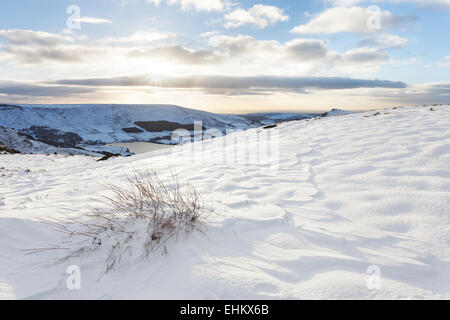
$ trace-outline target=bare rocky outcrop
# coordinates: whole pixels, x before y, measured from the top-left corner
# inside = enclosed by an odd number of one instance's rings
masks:
[[[44,126],[32,126],[28,129],[22,131],[31,136],[35,139],[39,141],[56,147],[71,148],[75,147],[79,144],[83,142],[83,140],[78,134],[71,132],[62,132],[62,131]]]
[[[3,143],[0,142],[0,154],[3,153],[12,154],[16,154],[20,153],[20,152],[14,149],[6,147]]]

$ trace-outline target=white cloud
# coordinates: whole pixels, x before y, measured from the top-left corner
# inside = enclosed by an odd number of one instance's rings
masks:
[[[333,4],[331,5],[338,6],[353,6],[357,4],[358,4],[364,0],[326,0],[324,1]]]
[[[153,4],[157,6],[159,6],[162,2],[162,0],[144,0],[148,3]]]
[[[314,17],[306,24],[297,26],[290,31],[294,34],[332,34],[345,32],[354,33],[369,33],[378,32],[382,30],[411,25],[416,22],[416,18],[411,16],[399,16],[391,14],[389,11],[381,10],[376,12],[362,7],[334,7],[325,10]]]
[[[373,0],[376,2],[383,2],[406,3],[412,3],[416,4],[420,6],[431,7],[450,7],[450,0]],[[326,3],[329,3],[335,6],[353,6],[357,4],[370,2],[366,0],[325,0]]]
[[[284,22],[289,20],[289,16],[285,14],[283,10],[275,6],[270,6],[258,4],[247,10],[239,8],[225,15],[225,20],[227,21],[224,26],[227,28],[233,28],[240,27],[246,25],[251,25],[259,28],[263,28],[269,25],[274,25],[279,22]]]
[[[110,20],[98,18],[85,16],[86,17],[82,17],[75,19],[74,20],[74,21],[82,23],[95,24],[108,24],[112,23]]]
[[[341,53],[331,50],[323,40],[317,39],[304,39],[298,38],[283,44],[275,40],[258,40],[248,35],[230,36],[221,35],[210,38],[209,44],[218,51],[227,55],[227,59],[223,60],[236,65],[240,65],[242,70],[246,69],[255,72],[272,69],[274,73],[280,72],[287,73],[319,74],[325,72],[340,70],[346,74],[353,74],[357,72],[369,73],[378,70],[381,65],[389,60],[389,56],[384,50],[376,48],[359,48]]]
[[[327,42],[320,39],[311,39],[299,38],[286,42],[275,40],[259,40],[249,35],[228,36],[208,34],[207,43],[203,41],[186,44],[182,38],[155,30],[144,30],[136,32],[127,37],[111,37],[100,39],[81,39],[75,36],[66,36],[42,32],[22,30],[0,30],[0,37],[5,39],[0,48],[3,69],[7,71],[4,75],[17,77],[20,73],[26,80],[46,78],[48,66],[52,66],[52,76],[71,74],[88,77],[117,75],[122,73],[141,72],[161,73],[167,75],[199,74],[233,76],[237,74],[248,76],[261,74],[291,76],[336,76],[367,77],[380,69],[383,64],[389,62],[389,55],[381,48],[370,48],[366,47],[348,51],[338,52],[331,49]]]
[[[436,66],[441,67],[450,67],[450,62],[447,60],[450,60],[450,56],[446,56],[442,59],[445,61],[442,61],[435,63]]]
[[[167,32],[163,32],[155,30],[139,30],[135,32],[130,36],[126,37],[106,37],[97,41],[101,43],[116,44],[139,44],[141,45],[158,41],[165,40],[170,38],[175,37],[175,34]]]
[[[226,8],[226,3],[221,0],[165,0],[166,3],[170,5],[180,5],[183,10],[190,10],[192,9],[202,11],[222,11]],[[146,0],[146,2],[159,6],[164,0]]]
[[[401,66],[415,64],[423,64],[423,62],[419,59],[413,57],[405,60],[394,60],[392,59],[388,62],[391,64],[395,66]]]
[[[440,7],[446,6],[450,6],[450,0],[383,0],[386,1],[395,2],[399,3],[403,2],[408,3],[413,3],[417,4],[421,6],[442,6]]]
[[[203,38],[207,38],[220,34],[220,31],[216,30],[212,30],[214,31],[205,32],[200,34],[199,36]]]

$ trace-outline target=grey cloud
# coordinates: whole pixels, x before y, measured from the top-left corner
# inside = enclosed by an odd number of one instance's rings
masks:
[[[153,86],[152,82],[150,78],[146,76],[135,76],[131,77],[127,76],[123,76],[124,77],[102,78],[80,79],[68,80],[60,80],[51,84],[70,85],[74,85],[96,87],[123,86],[125,87],[140,86]],[[157,86],[156,82],[154,86]]]
[[[400,14],[398,15],[393,15],[386,19],[382,21],[388,29],[410,28],[415,27],[418,25],[419,21],[418,17],[414,15]]]
[[[344,61],[351,63],[367,63],[380,62],[387,61],[389,58],[389,54],[383,51],[372,49],[368,49],[362,48],[364,49],[359,49],[351,51],[346,53],[341,56]]]
[[[368,37],[361,40],[358,44],[359,47],[369,47],[385,49],[392,48],[398,48],[403,47],[407,45],[408,41],[407,39],[396,35],[386,34],[382,34],[372,37]]]
[[[410,88],[406,91],[402,90],[396,90],[392,92],[377,91],[373,93],[377,97],[383,100],[394,101],[401,103],[420,104],[433,104],[435,103],[450,104],[450,83],[430,83],[432,84],[418,85]]]
[[[226,36],[215,36],[210,39],[210,45],[228,54],[229,58],[254,56],[256,59],[264,53],[273,53],[286,62],[305,62],[315,60],[330,64],[334,63],[357,64],[374,63],[386,61],[389,59],[388,53],[379,48],[360,48],[343,53],[338,53],[331,50],[323,40],[298,38],[284,44],[282,44],[277,41],[267,41],[257,40],[250,36],[245,36],[241,35],[236,37]]]
[[[319,40],[311,39],[297,39],[292,41],[287,44],[286,49],[289,55],[295,59],[306,60],[320,59],[325,58],[329,51],[329,48],[325,45],[323,41]]]
[[[94,88],[84,87],[80,87],[57,85],[44,85],[11,81],[0,81],[0,94],[11,96],[24,96],[47,97],[63,97],[87,93],[91,93],[97,90]]]
[[[152,57],[158,57],[167,58],[178,61],[185,64],[208,64],[217,63],[221,61],[222,57],[217,53],[211,50],[189,50],[179,45],[175,45],[171,46],[166,46],[140,50],[134,50],[128,53],[129,57],[141,58]]]
[[[32,64],[38,64],[46,61],[61,62],[79,62],[83,60],[92,53],[91,49],[78,46],[72,44],[73,40],[72,38],[50,33],[40,31],[24,30],[0,30],[0,38],[5,39],[5,43],[1,48],[1,52],[6,56],[8,55],[23,63]]]
[[[101,51],[98,50],[78,47],[48,47],[42,46],[38,47],[18,46],[3,46],[3,52],[12,55],[21,62],[29,64],[37,64],[48,61],[53,62],[74,63],[78,63],[86,61],[91,57],[95,55],[100,55]]]
[[[24,30],[0,30],[0,37],[5,39],[9,44],[20,45],[33,45],[52,46],[69,42],[71,41],[71,38],[66,37],[55,34],[40,31]]]
[[[246,55],[247,53],[258,52],[275,52],[282,49],[282,47],[278,41],[274,40],[257,40],[251,36],[247,35],[239,35],[235,37],[231,36],[220,35],[218,36],[214,36],[210,38],[209,43],[212,47],[216,48],[226,53],[232,57],[235,56]]]
[[[342,89],[386,87],[393,88],[403,88],[407,85],[401,82],[397,82],[378,80],[367,80],[346,78],[330,77],[290,77],[268,76],[234,77],[218,76],[198,76],[194,77],[186,77],[173,79],[168,82],[170,87],[180,88],[233,89],[249,89],[254,88],[295,90],[304,89]]]
[[[378,49],[361,48],[343,53],[334,52],[320,39],[295,39],[284,44],[274,40],[257,40],[250,36],[239,35],[235,37],[229,36],[217,36],[211,37],[209,43],[210,47],[205,49],[192,49],[179,45],[163,45],[156,47],[130,48],[118,48],[95,42],[74,43],[72,38],[38,31],[16,30],[11,31],[0,30],[0,37],[4,36],[7,41],[1,48],[0,54],[8,58],[27,64],[37,64],[51,62],[72,64],[88,62],[118,55],[122,58],[151,59],[163,59],[187,65],[212,65],[232,61],[236,63],[262,64],[276,60],[287,64],[307,62],[322,62],[330,65],[336,62],[348,64],[374,63],[388,60],[388,54]],[[138,39],[162,36],[158,34],[141,32],[133,35],[130,39]],[[391,41],[399,39],[383,39]]]
[[[153,82],[150,77],[140,76],[138,77],[123,77],[73,80],[61,80],[56,83],[61,85],[94,86],[143,86],[184,89],[196,89],[201,90],[207,93],[246,94],[257,94],[283,91],[287,92],[304,93],[308,90],[352,89],[359,88],[404,88],[408,85],[402,82],[397,82],[385,80],[377,80],[357,79],[333,77],[291,77],[269,76],[245,76],[241,77],[233,76],[196,76],[172,78],[167,78],[161,81]]]

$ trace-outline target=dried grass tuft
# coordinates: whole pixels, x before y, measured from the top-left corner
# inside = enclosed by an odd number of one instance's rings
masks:
[[[165,181],[161,180],[155,172],[146,171],[140,174],[136,173],[127,177],[127,183],[125,187],[114,185],[105,186],[110,190],[112,195],[105,198],[106,208],[93,208],[83,217],[70,217],[66,215],[60,219],[47,219],[42,221],[50,225],[68,236],[72,245],[53,245],[47,248],[31,249],[27,253],[35,253],[51,250],[70,250],[69,254],[60,259],[60,262],[72,258],[82,256],[90,252],[101,250],[105,253],[106,272],[108,272],[121,261],[126,254],[139,260],[147,258],[156,250],[162,248],[162,253],[167,253],[166,243],[171,239],[179,240],[196,231],[204,233],[206,229],[206,220],[213,211],[212,207],[206,205],[194,187],[189,184],[181,186],[177,175],[173,174]]]

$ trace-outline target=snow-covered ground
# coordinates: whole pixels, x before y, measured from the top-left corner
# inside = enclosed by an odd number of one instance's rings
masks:
[[[450,299],[450,106],[402,108],[284,123],[270,130],[253,129],[225,137],[127,158],[116,158],[98,164],[92,158],[79,156],[0,155],[0,298],[73,299],[147,298],[156,299],[280,299],[352,299],[417,298]],[[62,235],[37,219],[46,217],[75,216],[98,204],[97,200],[108,193],[101,183],[124,184],[125,173],[153,169],[163,178],[175,170],[183,181],[188,181],[200,191],[205,200],[213,202],[215,213],[209,220],[207,234],[195,233],[186,240],[169,243],[167,254],[156,252],[149,259],[138,262],[126,261],[106,275],[104,258],[96,253],[55,264],[53,260],[64,255],[57,250],[27,256],[23,250],[64,243]],[[264,147],[265,141],[259,137],[269,133],[276,138],[269,163],[262,159],[254,159],[250,156]],[[69,290],[66,285],[67,268],[72,265],[80,266],[82,290]],[[250,158],[242,161],[247,151]]]

